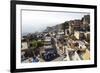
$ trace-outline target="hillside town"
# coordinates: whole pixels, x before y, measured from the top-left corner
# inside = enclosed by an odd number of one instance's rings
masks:
[[[48,26],[44,31],[40,32],[30,33],[26,35],[22,36],[21,41],[21,62],[24,63],[42,62],[61,61],[73,61],[86,60],[90,60],[90,15],[84,15],[81,19],[66,21],[60,24],[58,24],[54,26],[50,27]]]

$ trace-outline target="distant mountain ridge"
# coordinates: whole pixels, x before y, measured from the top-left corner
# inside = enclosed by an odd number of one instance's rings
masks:
[[[64,23],[68,23],[69,25],[73,25],[75,30],[82,28],[86,26],[87,26],[91,27],[89,26],[90,22],[90,15],[83,15],[85,16],[80,19],[75,20],[77,19],[74,20],[66,21],[62,23],[58,24],[57,24],[54,26],[48,27],[43,31],[40,32],[56,32],[60,30],[61,28],[62,30],[62,26]],[[27,33],[22,33],[22,36],[24,36],[30,33],[25,32]],[[32,32],[31,34],[33,34]],[[34,34],[36,34],[35,32]]]
[[[87,25],[91,24],[90,23],[90,15],[83,15],[85,16],[80,19],[75,20],[77,19],[74,20],[66,21],[63,23],[61,23],[51,27],[47,27],[43,32],[50,32],[59,31],[59,29],[62,29],[62,25],[65,23],[69,23],[67,24],[72,25],[77,29],[77,27],[82,28],[83,28],[84,24],[83,23],[84,21],[87,22]]]
[[[62,24],[59,24],[51,27],[47,27],[43,32],[52,32],[57,31],[62,28]]]

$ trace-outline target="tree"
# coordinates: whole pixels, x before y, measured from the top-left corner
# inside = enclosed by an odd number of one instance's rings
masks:
[[[42,47],[44,45],[43,41],[37,41],[37,48],[40,47]]]
[[[37,48],[41,47],[45,44],[44,43],[43,41],[38,41],[34,40],[30,43],[30,47]]]
[[[44,44],[44,42],[43,41],[39,41],[33,40],[30,44],[30,48],[32,49],[34,56],[37,56],[39,54],[40,50],[40,49]]]
[[[25,55],[23,56],[28,57],[33,57],[34,53],[33,55],[32,49],[28,49],[25,51]]]

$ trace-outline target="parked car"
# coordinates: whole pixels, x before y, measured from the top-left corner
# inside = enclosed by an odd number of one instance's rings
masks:
[[[45,53],[42,54],[43,59],[46,61],[51,61],[58,57],[59,56],[56,49],[54,48],[50,48],[48,49],[45,50]]]
[[[37,57],[33,57],[33,62],[39,62],[38,58]]]

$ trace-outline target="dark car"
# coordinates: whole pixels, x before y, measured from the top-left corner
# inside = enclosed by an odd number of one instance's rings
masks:
[[[38,58],[37,57],[33,57],[33,62],[39,62]]]
[[[50,48],[48,49],[45,50],[45,53],[42,54],[43,59],[46,61],[51,61],[58,57],[59,56],[56,49],[54,48]]]

